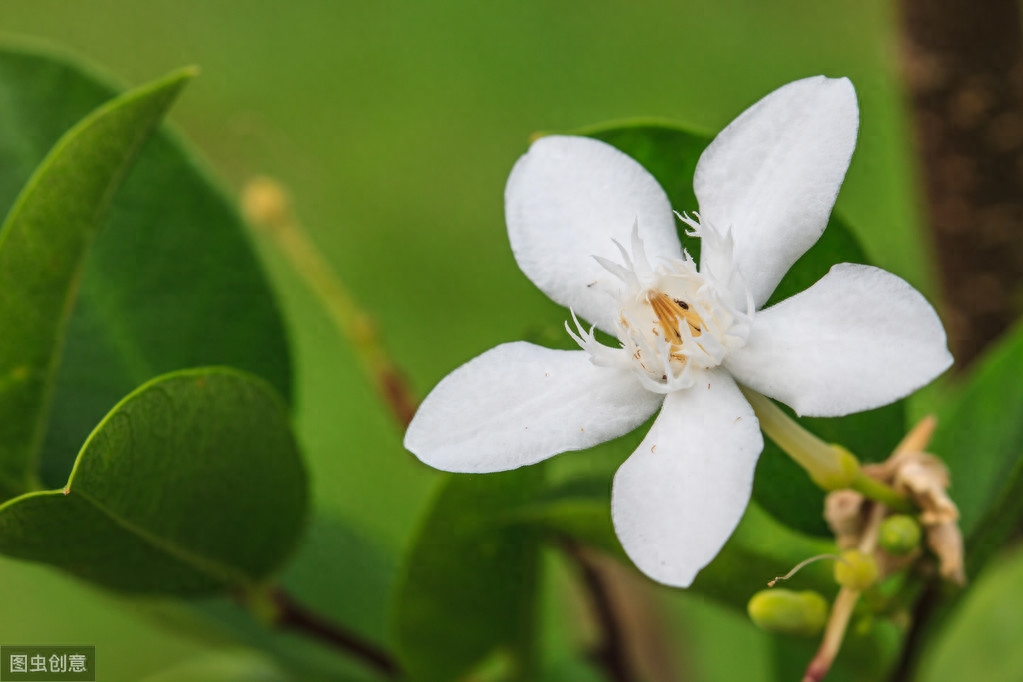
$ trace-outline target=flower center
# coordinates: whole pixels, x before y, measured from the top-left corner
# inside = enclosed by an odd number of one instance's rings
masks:
[[[680,258],[663,259],[654,267],[649,264],[636,230],[633,236],[631,254],[618,244],[624,262],[620,264],[596,258],[617,280],[607,290],[619,302],[615,330],[621,348],[615,349],[596,342],[592,328],[588,333],[576,322],[576,332],[568,331],[597,365],[627,367],[634,371],[645,387],[656,392],[665,393],[693,386],[698,371],[711,369],[721,364],[729,351],[745,344],[752,319],[752,304],[741,310],[735,306],[733,292],[723,289],[710,273],[701,273],[687,252]]]
[[[674,345],[681,346],[683,339],[680,332],[681,325],[687,325],[693,338],[702,334],[702,320],[697,313],[691,310],[689,304],[683,300],[673,298],[662,292],[651,291],[647,293],[647,301],[656,317],[663,336]]]

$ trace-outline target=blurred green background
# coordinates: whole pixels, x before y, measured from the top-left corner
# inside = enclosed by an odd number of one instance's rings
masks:
[[[124,84],[139,84],[184,64],[198,64],[203,72],[170,115],[235,193],[254,175],[270,175],[289,188],[299,214],[329,261],[378,323],[385,344],[408,373],[419,396],[455,366],[498,343],[559,328],[566,314],[537,291],[516,268],[503,230],[503,187],[511,166],[537,130],[567,130],[607,120],[641,116],[668,117],[706,131],[718,130],[757,98],[791,80],[819,73],[851,77],[860,97],[861,125],[858,147],[838,203],[877,264],[899,274],[934,299],[927,245],[919,228],[910,144],[899,82],[893,7],[882,1],[731,0],[676,2],[364,2],[220,0],[99,1],[11,0],[0,5],[0,29],[9,36],[38,38],[69,49],[103,66]],[[297,428],[313,474],[317,519],[309,542],[286,578],[307,592],[298,594],[376,640],[384,640],[387,594],[399,551],[408,539],[438,477],[402,450],[400,436],[352,354],[315,301],[277,255],[259,245],[289,323],[296,374]],[[102,669],[116,679],[137,679],[207,651],[210,644],[157,627],[151,606],[118,602],[49,570],[1,560],[0,641],[87,641],[98,645]],[[694,600],[678,596],[679,648],[690,679],[755,679],[768,654],[766,641],[740,618]],[[370,589],[356,595],[335,587],[354,576],[375,576]]]

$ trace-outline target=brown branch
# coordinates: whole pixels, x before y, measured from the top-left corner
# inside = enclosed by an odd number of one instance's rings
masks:
[[[900,0],[904,75],[910,98],[920,169],[924,185],[927,217],[937,256],[945,297],[950,343],[961,369],[1009,327],[1023,309],[1023,46],[1019,0]]]
[[[934,616],[939,610],[942,600],[939,587],[934,583],[930,583],[925,589],[917,601],[913,609],[911,625],[903,643],[899,658],[889,678],[889,682],[912,682],[916,677],[917,669],[924,646],[928,638],[928,634],[932,632]]]
[[[269,594],[276,609],[274,624],[284,630],[292,630],[344,652],[389,679],[399,679],[400,669],[397,663],[386,651],[303,606],[281,588],[276,588]]]
[[[632,682],[632,678],[625,635],[619,621],[609,589],[601,572],[587,556],[583,548],[572,540],[566,539],[561,543],[565,552],[577,566],[600,632],[600,640],[591,657],[600,667],[611,682]]]

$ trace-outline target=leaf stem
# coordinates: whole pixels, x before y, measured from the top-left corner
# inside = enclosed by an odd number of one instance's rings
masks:
[[[274,608],[273,624],[284,630],[291,630],[320,641],[351,656],[388,679],[398,679],[400,675],[399,664],[386,651],[301,605],[289,594],[281,588],[275,587],[268,592]]]
[[[268,178],[257,178],[249,182],[243,192],[242,206],[248,220],[271,238],[274,246],[285,258],[293,270],[321,302],[340,334],[349,341],[399,424],[404,427],[412,420],[416,407],[416,401],[404,375],[390,358],[379,338],[371,317],[361,309],[346,286],[324,259],[293,212],[287,192],[276,182]]]

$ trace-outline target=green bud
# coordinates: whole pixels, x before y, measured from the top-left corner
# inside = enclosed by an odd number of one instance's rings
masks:
[[[847,550],[841,554],[841,560],[834,562],[834,577],[837,582],[844,587],[860,591],[864,590],[873,585],[878,580],[878,567],[873,557],[856,550]]]
[[[921,529],[919,523],[912,517],[908,515],[892,515],[885,519],[880,526],[878,541],[882,549],[893,556],[905,556],[918,547],[921,539]]]
[[[822,631],[826,622],[829,606],[825,599],[818,593],[811,591],[796,592],[784,589],[772,589],[759,592],[749,601],[747,609],[752,620],[759,627],[767,631],[810,637],[817,635]]]

